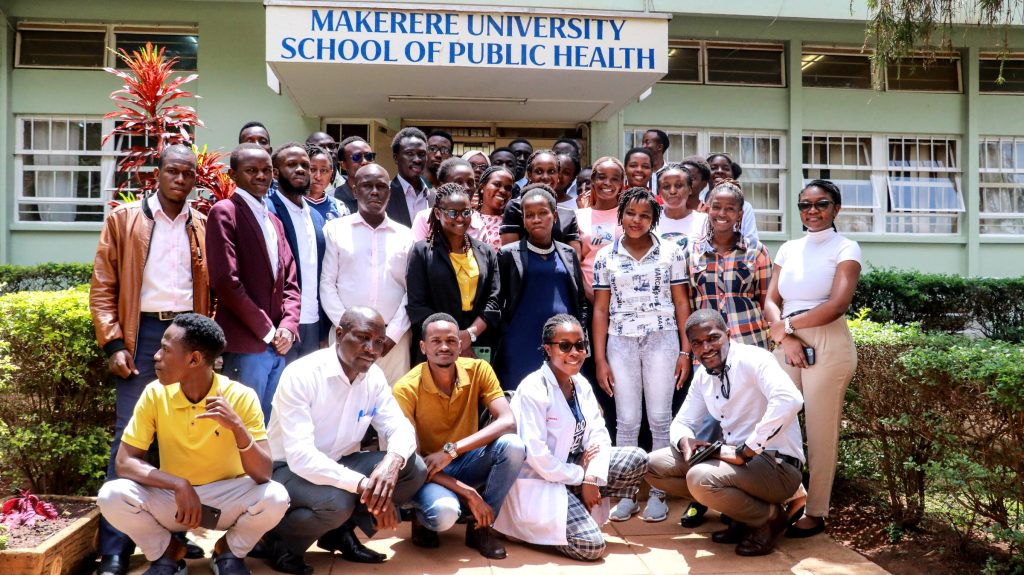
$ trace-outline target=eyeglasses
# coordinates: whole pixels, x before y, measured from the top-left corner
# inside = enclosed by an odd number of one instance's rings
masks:
[[[354,162],[361,162],[365,159],[367,161],[371,162],[375,161],[376,155],[378,155],[374,152],[360,153],[362,152],[356,152],[351,154],[351,160]]]
[[[588,349],[588,341],[584,339],[585,340],[579,340],[575,342],[564,341],[553,342],[555,341],[545,341],[544,343],[548,345],[557,345],[559,350],[563,353],[569,353],[574,347],[577,351],[584,352]]]
[[[802,201],[797,203],[797,206],[800,212],[804,212],[808,211],[813,207],[818,211],[824,211],[834,204],[834,201],[827,199],[822,199],[814,202]]]
[[[427,148],[429,153],[439,153],[443,155],[447,155],[451,153],[451,148],[442,146],[436,146],[432,145]]]
[[[446,216],[450,219],[455,219],[460,215],[464,218],[470,218],[472,214],[472,210],[468,208],[462,210],[448,209],[444,209],[438,208],[442,214]]]

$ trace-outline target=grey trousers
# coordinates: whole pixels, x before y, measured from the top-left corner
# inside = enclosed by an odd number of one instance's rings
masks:
[[[800,485],[802,477],[800,470],[790,464],[779,461],[762,452],[745,465],[735,465],[716,459],[707,460],[690,468],[680,452],[674,446],[651,452],[646,480],[649,484],[670,494],[695,500],[749,526],[757,527],[764,524],[770,516],[771,504],[782,503],[790,499]]]
[[[226,539],[230,552],[239,557],[245,557],[259,539],[283,517],[289,505],[288,493],[282,485],[273,481],[259,484],[246,476],[194,487],[202,503],[221,510],[218,529],[227,529]],[[158,559],[166,550],[171,538],[171,532],[185,532],[189,529],[175,520],[177,508],[174,491],[144,486],[129,479],[115,479],[105,483],[100,490],[97,503],[103,516],[116,528],[130,537],[150,561]]]
[[[277,526],[271,531],[271,536],[282,542],[289,551],[301,556],[316,541],[336,529],[353,529],[357,526],[370,537],[376,532],[375,520],[364,504],[360,504],[358,495],[333,486],[314,484],[293,473],[284,462],[275,462],[273,476],[274,480],[284,485],[291,500],[291,508]],[[420,455],[412,455],[399,473],[392,499],[396,507],[410,500],[426,480],[426,467]],[[385,456],[387,452],[358,452],[341,458],[338,463],[368,476]]]

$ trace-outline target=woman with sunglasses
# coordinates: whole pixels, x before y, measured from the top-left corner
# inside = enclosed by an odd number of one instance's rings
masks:
[[[585,294],[578,256],[570,246],[552,239],[556,201],[550,188],[543,184],[529,184],[524,189],[522,197],[523,214],[527,235],[517,243],[509,244],[500,249],[497,257],[501,289],[499,299],[502,312],[503,338],[495,369],[505,390],[514,389],[525,376],[539,368],[543,362],[540,337],[541,329],[547,319],[558,314],[570,314],[584,324],[587,320]]]
[[[845,318],[861,272],[861,250],[857,243],[840,235],[833,224],[841,208],[841,193],[837,186],[828,180],[813,180],[798,195],[798,209],[806,233],[804,237],[786,242],[779,248],[765,306],[765,316],[770,326],[771,337],[776,342],[775,357],[804,394],[809,481],[804,515],[787,530],[787,537],[808,537],[824,531],[836,465],[839,429],[845,391],[856,369],[857,355]]]
[[[521,381],[511,403],[519,434],[527,448],[526,464],[505,500],[494,526],[498,531],[531,544],[553,546],[559,552],[576,560],[595,561],[601,558],[607,546],[600,530],[608,515],[608,497],[634,499],[647,467],[647,453],[636,447],[613,447],[590,383],[579,373],[587,353],[588,346],[581,323],[575,316],[560,314],[546,320],[542,332],[544,365]]]
[[[480,357],[489,361],[489,350],[497,341],[497,333],[500,327],[500,309],[498,304],[499,282],[495,252],[491,247],[469,236],[468,231],[473,212],[470,206],[470,194],[460,184],[448,183],[438,187],[428,223],[429,231],[427,239],[416,242],[410,252],[406,278],[408,294],[407,310],[413,329],[413,341],[419,341],[422,322],[430,315],[440,312],[447,313],[458,320],[464,356],[473,357],[475,347]],[[422,352],[414,345],[415,363],[423,360]]]
[[[471,197],[471,206],[475,206],[472,197],[476,195],[476,176],[470,163],[460,157],[445,159],[438,168],[437,176],[441,184],[453,183],[461,186]],[[414,216],[410,227],[414,237],[417,241],[427,239],[430,231],[428,221],[434,208],[427,208],[417,212]],[[468,233],[470,237],[479,239],[484,225],[478,213],[474,211],[469,224]]]
[[[709,208],[707,197],[711,191],[724,181],[729,180],[738,182],[743,172],[741,165],[732,160],[730,156],[724,153],[715,153],[707,156],[707,163],[710,170],[710,177],[708,189],[701,197],[702,205],[700,209],[706,213]],[[749,244],[759,241],[754,207],[748,200],[744,205],[740,227],[740,231]]]
[[[507,168],[500,166],[494,166],[486,168],[480,175],[476,197],[480,198],[478,215],[483,225],[477,238],[497,250],[502,246],[500,230],[503,218],[504,208],[511,197],[514,183],[514,176]]]
[[[637,446],[644,404],[651,432],[653,449],[668,448],[674,390],[682,388],[690,372],[693,358],[682,327],[690,313],[689,300],[686,294],[682,252],[674,244],[662,242],[655,233],[662,208],[647,188],[635,187],[625,190],[619,203],[617,216],[624,235],[601,250],[594,263],[593,287],[595,295],[592,328],[597,380],[603,391],[615,399],[616,419],[616,446]],[[661,491],[652,488],[641,520],[656,522],[667,518],[668,509]],[[624,521],[640,511],[638,505],[632,498],[623,498],[616,506],[611,515],[611,520]]]

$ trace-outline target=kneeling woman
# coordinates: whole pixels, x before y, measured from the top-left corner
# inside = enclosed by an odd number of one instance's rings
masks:
[[[637,447],[613,448],[590,383],[578,373],[587,354],[587,343],[581,323],[574,316],[559,314],[548,320],[543,329],[545,364],[522,381],[511,403],[519,434],[526,446],[526,462],[495,523],[495,530],[532,544],[554,546],[558,551],[574,559],[592,561],[600,559],[605,549],[601,526],[608,517],[608,497],[634,498],[647,467],[647,454]]]

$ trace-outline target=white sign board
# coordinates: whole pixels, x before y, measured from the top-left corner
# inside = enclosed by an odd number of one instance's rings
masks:
[[[412,5],[407,9],[352,7],[269,5],[267,9],[267,62],[355,63],[393,65],[446,66],[652,72],[667,73],[667,20],[663,17],[638,17],[607,15],[440,11]]]

